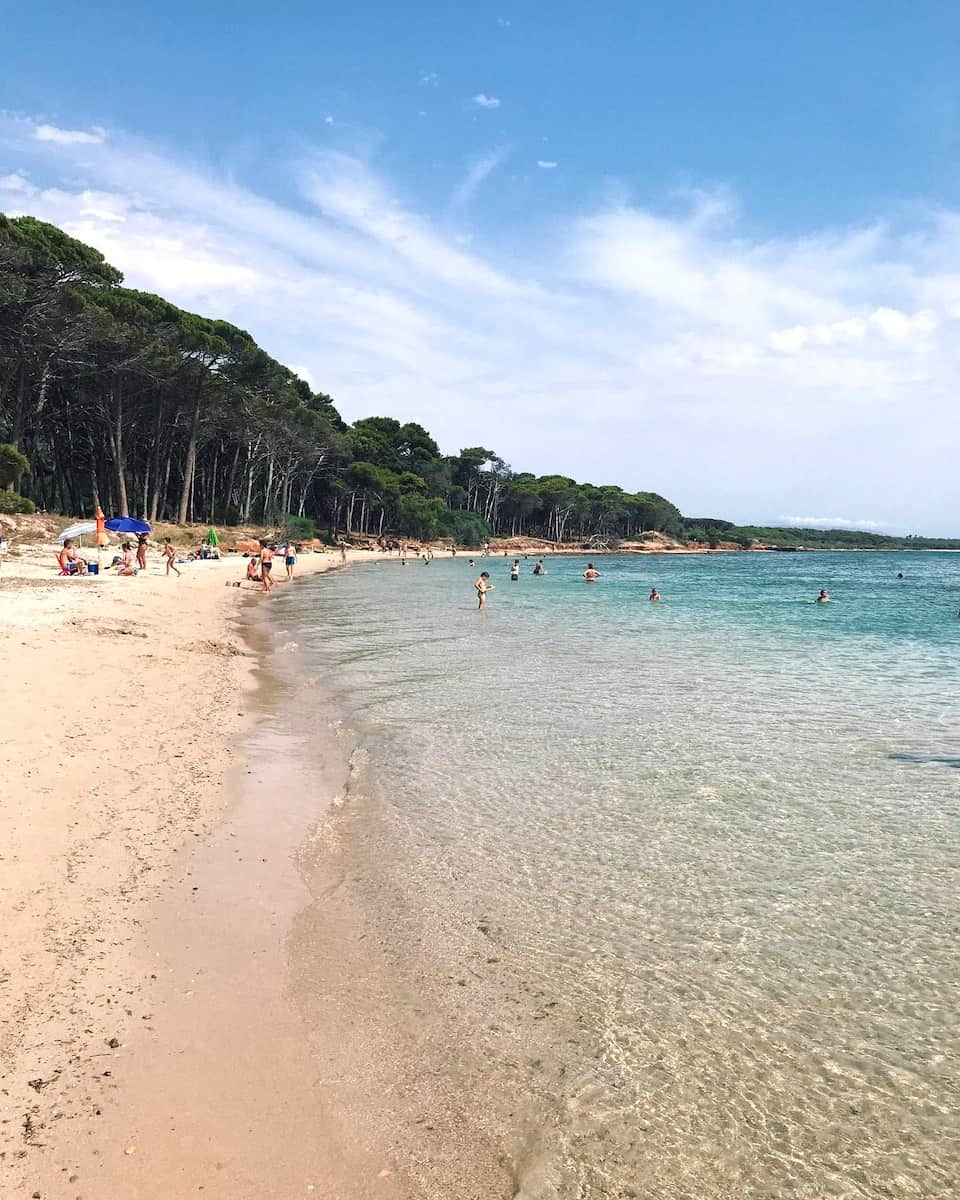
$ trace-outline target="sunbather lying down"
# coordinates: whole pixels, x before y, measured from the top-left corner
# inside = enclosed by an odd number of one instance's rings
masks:
[[[77,554],[72,539],[67,539],[57,557],[60,565],[61,573],[65,575],[81,575],[87,572],[87,562]]]

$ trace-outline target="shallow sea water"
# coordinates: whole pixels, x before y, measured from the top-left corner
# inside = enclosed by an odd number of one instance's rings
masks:
[[[360,816],[357,852],[379,881],[366,894],[420,993],[449,1017],[450,1040],[482,1058],[503,1104],[499,1118],[520,1196],[689,1198],[954,1197],[960,1194],[960,1068],[958,912],[960,849],[959,555],[822,553],[605,558],[596,585],[579,578],[587,559],[549,559],[547,576],[509,580],[507,559],[369,564],[280,593],[273,605],[298,673],[322,677],[355,744],[347,805]],[[485,614],[476,613],[472,582],[483,564],[496,586]],[[810,603],[824,585],[837,603]],[[664,594],[660,605],[645,599],[652,583]]]

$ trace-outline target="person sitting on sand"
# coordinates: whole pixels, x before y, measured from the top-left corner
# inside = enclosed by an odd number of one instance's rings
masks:
[[[165,573],[168,577],[172,570],[179,578],[181,574],[175,564],[176,552],[169,537],[164,537],[162,552],[165,559],[166,567]]]
[[[76,553],[72,539],[67,539],[58,557],[61,569],[67,575],[82,575],[87,573],[87,562]]]
[[[599,579],[600,575],[599,571],[595,568],[593,563],[591,561],[583,573],[583,578],[587,581],[593,582]]]
[[[494,589],[494,585],[489,583],[489,572],[483,571],[475,582],[475,587],[478,594],[478,609],[484,609],[486,606],[486,596],[487,592]]]
[[[117,566],[117,572],[118,576],[135,576],[137,573],[137,568],[135,564],[135,553],[133,547],[130,543],[126,542],[122,544],[122,557]]]
[[[259,556],[253,556],[249,559],[245,578],[249,581],[259,583],[263,581],[259,570]]]
[[[661,596],[659,592],[656,587],[653,587],[648,598],[650,601],[657,602],[661,600]]]
[[[826,589],[821,589],[815,603],[822,604],[831,602],[829,594]]]

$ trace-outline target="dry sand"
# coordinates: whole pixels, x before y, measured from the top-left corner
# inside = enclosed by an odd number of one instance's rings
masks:
[[[225,586],[241,578],[245,564],[235,559],[183,565],[183,578],[165,578],[157,559],[136,579],[56,579],[49,547],[37,557],[9,558],[0,571],[0,638],[2,642],[3,779],[0,828],[0,1196],[109,1200],[196,1195],[239,1198],[344,1193],[335,1183],[339,1172],[377,1181],[371,1194],[390,1196],[391,1169],[363,1156],[337,1165],[333,1118],[316,1095],[314,1069],[297,1050],[303,1034],[283,992],[283,938],[305,898],[291,865],[294,852],[318,814],[298,804],[268,828],[244,806],[259,786],[281,787],[282,779],[251,777],[231,809],[230,773],[250,703],[255,658],[243,639],[238,617],[248,604],[267,603],[254,585]],[[339,565],[339,555],[307,555],[300,558],[298,577]],[[250,1043],[269,1026],[271,1055],[245,1053]],[[324,1119],[331,1137],[316,1134]]]

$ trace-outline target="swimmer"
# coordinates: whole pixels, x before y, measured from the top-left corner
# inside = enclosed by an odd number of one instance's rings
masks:
[[[657,602],[661,600],[661,595],[657,589],[653,587],[648,598],[650,601]]]
[[[831,602],[829,594],[826,589],[821,589],[819,594],[816,599],[816,603],[823,604]]]
[[[488,582],[489,578],[489,572],[483,570],[474,585],[478,595],[478,609],[483,610],[486,606],[486,595],[488,591],[494,590],[494,586]]]
[[[514,560],[510,574],[511,581],[519,581],[520,573],[520,567],[519,560]]]
[[[600,578],[600,572],[595,568],[593,562],[588,563],[587,568],[583,573],[583,578],[587,581],[593,582]]]
[[[536,564],[533,570],[533,575],[541,576],[546,574],[546,570],[542,558]]]

